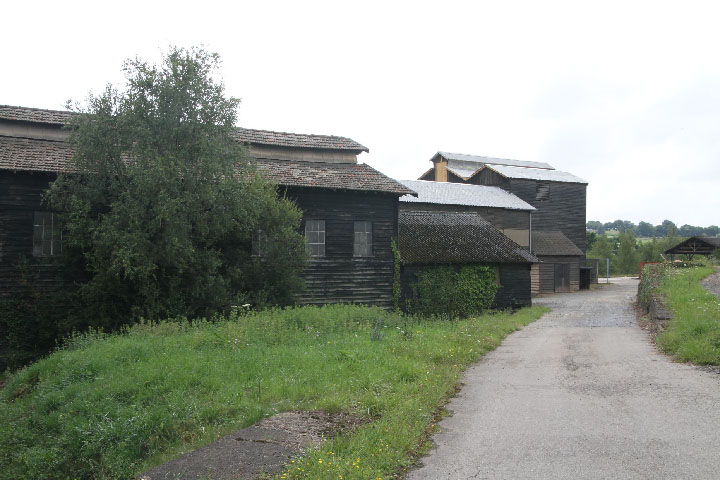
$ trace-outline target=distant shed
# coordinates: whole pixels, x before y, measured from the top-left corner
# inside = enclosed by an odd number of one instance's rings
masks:
[[[707,256],[712,254],[716,250],[720,249],[720,237],[702,237],[694,236],[665,251],[665,254],[676,255],[703,255]]]
[[[533,265],[531,276],[533,294],[578,291],[580,286],[580,266],[584,258],[583,252],[560,231],[532,231],[532,251],[541,262]]]
[[[496,308],[511,308],[531,305],[530,276],[530,266],[538,261],[536,257],[503,234],[490,223],[474,213],[455,213],[415,212],[401,212],[399,216],[399,250],[403,260],[402,283],[405,299],[411,294],[411,285],[414,276],[428,266],[447,265],[459,267],[463,265],[490,265],[496,268],[500,288],[493,303]]]

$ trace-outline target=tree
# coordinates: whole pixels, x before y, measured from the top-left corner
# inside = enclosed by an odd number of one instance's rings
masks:
[[[586,249],[588,250],[592,249],[593,246],[597,240],[598,236],[597,233],[590,231],[586,231]]]
[[[638,267],[638,253],[636,249],[636,243],[635,238],[631,230],[628,230],[620,235],[620,243],[617,256],[617,268],[620,273],[627,274],[636,272]]]
[[[637,232],[638,236],[643,237],[649,238],[655,236],[655,227],[648,222],[641,221],[639,222]]]
[[[218,56],[199,49],[171,48],[160,65],[152,65],[137,59],[125,62],[126,90],[122,92],[109,86],[101,95],[88,97],[88,107],[75,109],[77,113],[70,125],[70,143],[77,149],[71,163],[76,173],[60,175],[45,195],[50,207],[61,212],[66,230],[65,249],[68,267],[81,271],[83,280],[78,296],[71,300],[81,305],[89,324],[113,328],[142,317],[152,319],[174,316],[207,316],[241,302],[255,301],[288,303],[300,285],[299,274],[305,262],[304,242],[297,230],[301,212],[289,201],[278,197],[275,188],[261,179],[236,138],[237,99],[225,97],[223,82],[215,80],[220,61]],[[252,233],[262,229],[266,243],[265,256],[251,255]]]

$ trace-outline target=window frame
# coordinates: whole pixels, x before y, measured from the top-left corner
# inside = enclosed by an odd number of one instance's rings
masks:
[[[314,258],[325,257],[326,251],[326,221],[323,219],[307,219],[305,223],[305,234],[306,250],[309,256]]]
[[[354,220],[353,249],[353,257],[358,258],[373,257],[373,222],[366,220]],[[360,231],[358,227],[361,227]]]
[[[536,190],[535,201],[550,201],[550,191],[551,187],[550,185],[550,181],[536,181]]]
[[[62,229],[61,224],[54,212],[46,211],[33,211],[32,257],[44,258],[62,255]]]
[[[269,235],[265,230],[261,229],[257,229],[252,233],[251,248],[251,256],[259,258],[268,256],[268,254],[271,248],[273,243],[273,239],[272,235]]]

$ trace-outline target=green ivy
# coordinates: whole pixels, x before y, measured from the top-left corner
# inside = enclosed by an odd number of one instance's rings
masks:
[[[394,264],[393,281],[392,287],[393,291],[393,309],[396,313],[400,311],[401,285],[401,262],[402,262],[399,250],[396,242],[394,238],[391,238],[391,248],[393,255]]]
[[[491,307],[499,287],[496,281],[496,274],[495,267],[474,265],[476,266],[464,266],[459,269],[449,266],[437,266],[427,268],[415,275],[415,279],[411,282],[412,300],[409,304],[411,313],[426,315],[450,315],[456,317],[465,317],[479,313]]]

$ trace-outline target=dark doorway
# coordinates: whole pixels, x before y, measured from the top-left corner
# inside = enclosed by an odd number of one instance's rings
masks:
[[[569,279],[570,281],[570,264],[555,264],[555,292],[569,292],[570,290]]]

